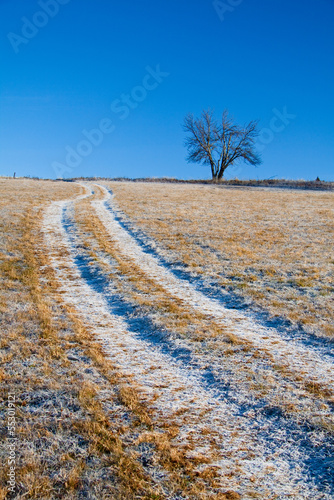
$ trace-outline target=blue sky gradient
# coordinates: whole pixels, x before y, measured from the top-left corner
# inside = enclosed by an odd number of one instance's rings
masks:
[[[36,176],[45,178],[91,176],[210,178],[210,167],[187,164],[182,121],[188,111],[198,115],[204,108],[213,108],[218,117],[226,107],[239,125],[258,118],[261,132],[257,146],[262,153],[263,164],[256,168],[241,164],[226,171],[226,178],[266,178],[275,177],[334,180],[334,0],[223,0],[215,2],[204,0],[148,0],[120,2],[101,0],[0,0],[0,46],[2,66],[0,112],[0,175]]]

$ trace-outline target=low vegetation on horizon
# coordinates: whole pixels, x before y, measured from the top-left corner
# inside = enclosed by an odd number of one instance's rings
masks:
[[[300,189],[323,190],[334,190],[334,181],[321,180],[318,176],[315,180],[274,178],[266,179],[245,179],[231,178],[229,179],[223,178],[219,180],[211,179],[182,179],[170,177],[150,177],[140,178],[118,177],[98,177],[94,176],[66,178],[62,179],[44,179],[36,177],[25,176],[20,179],[45,180],[45,181],[60,182],[92,181],[133,182],[144,182],[159,183],[182,184],[199,184],[220,186],[261,187],[266,187]],[[12,179],[12,177],[6,176],[0,177],[0,179]]]

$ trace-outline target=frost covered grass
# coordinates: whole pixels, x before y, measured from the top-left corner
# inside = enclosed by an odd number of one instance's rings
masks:
[[[2,430],[0,491],[1,498],[12,498],[7,482],[9,469],[6,427],[6,402],[8,392],[16,395],[17,442],[16,453],[16,483],[15,498],[78,498],[89,493],[90,498],[131,498],[135,495],[145,498],[164,498],[143,469],[133,443],[147,428],[142,428],[138,419],[124,402],[125,398],[117,389],[118,378],[101,352],[101,347],[63,305],[57,291],[55,277],[45,255],[38,230],[41,219],[41,212],[50,201],[79,194],[80,188],[63,184],[27,181],[2,181],[0,185],[2,238],[1,245],[1,409]]]
[[[1,417],[5,417],[6,393],[17,392],[18,439],[17,498],[162,498],[175,499],[302,498],[330,499],[334,490],[330,456],[333,445],[332,379],[328,317],[318,315],[318,325],[302,320],[302,314],[312,318],[312,311],[305,310],[312,298],[301,290],[310,288],[313,294],[328,289],[330,224],[332,193],[310,193],[309,208],[302,192],[291,198],[292,192],[235,189],[200,186],[159,185],[112,183],[113,199],[99,185],[1,179],[0,200],[2,238],[0,242],[1,301]],[[311,217],[318,209],[326,214],[321,236],[317,230],[302,265],[311,270],[311,259],[323,259],[316,280],[308,288],[305,281],[298,282],[297,319],[288,319],[303,326],[305,335],[312,334],[305,344],[291,336],[291,346],[282,332],[247,318],[248,309],[229,311],[211,298],[207,291],[197,292],[191,279],[197,275],[245,299],[280,319],[289,317],[284,304],[286,281],[279,290],[272,260],[285,268],[278,276],[289,276],[290,281],[301,277],[286,254],[292,222],[299,231],[293,249],[306,242]],[[7,498],[6,429],[3,425],[1,488],[0,498]],[[127,228],[147,240],[150,244],[143,249]],[[190,270],[189,278],[179,279],[169,270]],[[277,234],[279,209],[286,219],[280,221],[281,233]],[[158,260],[159,256],[177,265],[169,267]],[[260,245],[259,225],[267,227]],[[275,293],[281,297],[279,307],[272,303]],[[252,259],[252,280],[246,261]],[[257,286],[264,297],[254,297]],[[239,214],[233,224],[232,213]],[[319,303],[328,297],[323,293]]]
[[[334,263],[332,250],[333,236],[334,193],[323,192],[251,188],[237,188],[225,187],[136,183],[105,183],[115,192],[115,202],[133,224],[154,240],[167,260],[182,264],[190,271],[215,282],[218,286],[231,291],[253,305],[269,313],[271,317],[286,319],[294,325],[299,325],[307,332],[328,338],[334,338],[333,320],[334,310],[333,293],[334,289],[333,274]]]
[[[78,185],[38,181],[1,179],[0,184],[0,221],[1,229],[0,252],[1,368],[1,447],[0,498],[12,498],[7,485],[9,469],[6,424],[6,403],[8,393],[16,393],[16,475],[15,498],[84,498],[146,499],[161,498],[212,498],[212,491],[201,478],[200,471],[195,475],[194,460],[185,460],[181,451],[170,443],[170,433],[154,427],[134,383],[124,377],[108,358],[93,332],[80,321],[76,309],[64,302],[62,290],[52,265],[41,227],[45,211],[53,201],[76,197],[85,190]],[[59,254],[66,268],[66,251],[60,243]],[[218,490],[213,497],[223,499],[230,498]]]
[[[231,329],[215,319],[218,312],[214,303],[212,313],[208,315],[204,310],[194,309],[187,300],[187,289],[183,290],[176,296],[174,287],[178,285],[177,281],[163,284],[159,271],[163,273],[163,269],[154,268],[155,262],[149,262],[144,269],[139,252],[135,262],[133,256],[136,248],[130,248],[124,240],[116,242],[116,232],[110,227],[108,232],[108,219],[104,219],[104,210],[100,218],[92,212],[89,201],[85,201],[77,210],[76,220],[78,225],[82,226],[82,232],[86,239],[90,234],[95,244],[98,243],[103,250],[113,258],[110,270],[105,259],[101,259],[91,243],[85,243],[90,250],[89,255],[101,264],[121,294],[133,303],[142,313],[151,318],[157,329],[163,327],[173,334],[177,333],[182,338],[196,343],[196,349],[199,350],[201,345],[205,344],[207,351],[209,346],[214,350],[213,356],[223,354],[229,356],[240,351],[255,359],[259,367],[261,361],[271,359],[271,355],[266,351],[266,339],[262,344],[263,353],[244,338],[234,334],[235,325],[231,324]],[[284,363],[274,365],[275,370],[286,376],[290,376],[309,392],[321,394],[331,399],[332,393],[317,383],[305,380],[300,375],[298,367],[295,377]],[[261,384],[253,384],[252,390],[258,389],[262,394],[271,391],[265,386],[263,377]],[[239,371],[245,374],[250,367],[239,362]],[[203,302],[205,297],[198,296],[197,304]],[[267,368],[267,378],[272,380],[272,376]],[[237,322],[243,321],[241,317],[236,317]],[[94,185],[95,195],[98,187]],[[214,360],[206,361],[212,364]],[[273,344],[277,346],[277,339]],[[237,361],[231,359],[231,363]]]

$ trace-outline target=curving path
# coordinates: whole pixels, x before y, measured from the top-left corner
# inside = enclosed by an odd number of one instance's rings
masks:
[[[92,189],[86,185],[86,193],[76,199],[52,203],[46,210],[42,229],[52,265],[55,270],[64,301],[76,309],[79,316],[100,340],[115,366],[126,376],[130,377],[141,389],[142,396],[152,410],[158,428],[165,421],[172,422],[180,431],[176,441],[180,446],[185,443],[192,443],[189,455],[209,458],[209,466],[216,466],[221,472],[221,488],[238,491],[245,498],[259,497],[266,498],[327,499],[333,498],[334,485],[327,473],[328,466],[319,463],[326,458],[320,454],[316,455],[312,447],[302,443],[305,430],[289,423],[277,426],[269,416],[254,417],[252,413],[242,413],[238,404],[204,385],[197,372],[145,340],[137,332],[132,331],[125,315],[115,314],[111,306],[115,291],[112,283],[99,287],[97,282],[92,286],[94,271],[83,255],[82,244],[83,236],[74,222],[73,214],[76,202],[92,195]],[[219,303],[194,289],[191,284],[177,278],[162,266],[155,257],[144,252],[129,233],[118,223],[110,209],[112,197],[104,187],[99,186],[103,193],[101,200],[92,198],[91,205],[116,244],[119,252],[131,259],[151,278],[164,287],[169,294],[183,300],[185,304],[227,326],[240,339],[252,342],[256,347],[269,353],[275,361],[313,381],[325,384],[330,390],[334,389],[333,366],[329,359],[324,359],[314,350],[284,341],[275,329],[266,329],[252,321],[244,314],[226,309]],[[318,483],[315,476],[309,472],[312,459],[321,479]]]

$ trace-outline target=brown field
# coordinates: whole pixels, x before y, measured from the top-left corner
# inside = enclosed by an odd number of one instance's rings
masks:
[[[334,265],[333,244],[334,222],[334,193],[324,192],[251,188],[222,188],[208,186],[174,185],[135,183],[112,183],[108,184],[115,193],[117,204],[132,222],[158,243],[169,261],[182,263],[191,271],[215,281],[220,286],[234,292],[276,316],[302,325],[307,332],[334,338],[334,304],[333,300],[334,284]]]
[[[333,330],[333,192],[147,183],[77,183],[0,179],[1,237],[0,241],[1,381],[1,447],[0,498],[180,499],[333,498],[334,489],[331,454],[334,448],[334,377],[332,353]],[[10,438],[15,437],[15,493],[8,490]],[[12,436],[9,423],[14,410],[15,425]],[[112,199],[103,185],[113,191]]]

